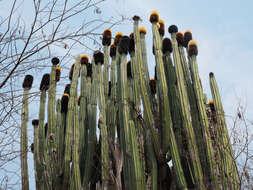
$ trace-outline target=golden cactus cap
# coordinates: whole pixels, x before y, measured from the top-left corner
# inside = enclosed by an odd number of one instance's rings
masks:
[[[156,94],[156,82],[154,78],[151,78],[149,81],[149,85],[151,90],[151,94],[154,94],[152,95]]]
[[[118,46],[120,39],[123,35],[123,33],[121,32],[117,32],[115,36],[114,41],[115,46]]]
[[[61,73],[61,67],[60,66],[56,66],[56,81],[57,83],[60,79]]]
[[[69,94],[65,93],[62,95],[61,102],[61,113],[67,113],[68,107],[69,98]]]
[[[193,55],[197,56],[198,55],[198,51],[197,42],[193,40],[191,40],[190,42],[189,40],[188,48],[187,48],[189,56],[193,56]]]
[[[134,37],[134,33],[131,33],[129,37],[129,53],[131,53],[135,51],[135,46]]]
[[[110,47],[110,57],[112,57],[116,56],[116,47],[114,43],[112,43]]]
[[[183,33],[179,32],[177,32],[176,35],[176,39],[178,43],[178,46],[183,46],[184,42],[184,37]]]
[[[142,34],[146,35],[147,31],[145,27],[144,26],[140,26],[142,27],[139,27],[139,32]]]
[[[29,89],[30,90],[32,86],[33,80],[33,76],[31,75],[26,75],[25,77],[22,85],[24,89]]]
[[[171,52],[173,51],[172,46],[171,40],[168,38],[164,38],[162,42],[162,51],[164,54],[168,52],[172,53]]]
[[[55,57],[51,59],[51,63],[54,65],[60,64],[58,63],[60,62],[59,59],[57,57]]]
[[[164,36],[165,32],[165,25],[163,20],[161,19],[160,18],[158,24],[159,22],[159,29],[158,30],[160,35],[163,36]]]
[[[79,57],[81,57],[80,61],[81,65],[86,64],[90,63],[89,62],[89,57],[85,54],[83,54]]]
[[[179,32],[178,31],[178,27],[175,25],[171,25],[170,27],[169,25],[168,31],[170,34],[175,33]]]
[[[207,103],[210,104],[214,104],[214,100],[211,100]]]
[[[104,54],[99,50],[98,50],[94,52],[93,56],[95,63],[95,64],[99,64],[99,62],[102,66],[104,62]]]
[[[127,54],[129,49],[129,37],[127,36],[122,36],[120,39],[119,45],[119,49],[118,50],[120,54]]]
[[[187,48],[189,41],[192,40],[192,32],[190,30],[186,30],[184,33],[184,47]]]
[[[50,84],[50,74],[44,74],[41,81],[40,86],[40,91],[45,90],[46,92],[49,88]]]
[[[150,17],[149,19],[151,23],[154,23],[159,21],[159,15],[158,11],[155,10],[151,12]]]
[[[105,45],[110,46],[111,42],[112,34],[111,29],[108,28],[104,30],[102,39],[102,43],[105,47]]]

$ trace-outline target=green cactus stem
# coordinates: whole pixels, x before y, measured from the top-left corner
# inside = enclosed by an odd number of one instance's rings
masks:
[[[33,153],[34,161],[34,165],[35,177],[36,189],[40,189],[42,186],[41,181],[43,181],[38,178],[38,172],[39,172],[41,171],[38,171],[39,159],[38,152],[39,154],[39,141],[38,130],[39,120],[34,120],[33,119],[32,124],[34,128],[34,149]]]
[[[195,136],[193,129],[193,127],[191,121],[190,112],[188,108],[189,102],[187,97],[187,93],[186,88],[184,83],[184,79],[182,66],[180,60],[177,41],[176,38],[176,34],[178,31],[177,26],[173,25],[169,27],[169,32],[171,33],[172,41],[173,53],[173,57],[174,61],[178,87],[179,91],[180,103],[182,110],[183,122],[184,130],[186,135],[187,145],[191,160],[192,170],[194,178],[194,181],[198,189],[204,189],[203,179],[203,175],[199,157],[198,152]]]
[[[21,145],[20,149],[21,153],[21,166],[22,186],[22,190],[29,190],[29,184],[28,165],[27,161],[28,145],[27,128],[28,116],[29,118],[28,110],[28,106],[29,90],[31,89],[33,81],[33,76],[29,75],[26,75],[23,82],[23,88],[24,90],[22,104],[22,109],[21,122],[22,120],[21,127]]]

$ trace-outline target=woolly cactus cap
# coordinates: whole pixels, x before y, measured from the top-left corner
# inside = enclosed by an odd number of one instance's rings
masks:
[[[104,62],[104,54],[100,51],[98,50],[94,52],[93,56],[95,63],[96,64],[100,63],[102,65]]]
[[[61,73],[61,67],[60,66],[56,66],[56,81],[57,83],[60,79]]]
[[[127,36],[122,36],[119,43],[119,49],[118,50],[120,54],[127,54],[129,49],[129,37]]]
[[[68,94],[69,96],[70,92],[71,84],[67,84],[65,87],[64,93]]]
[[[114,43],[112,43],[110,47],[110,57],[112,57],[116,56],[116,47]]]
[[[155,23],[159,21],[159,15],[158,11],[155,10],[151,12],[150,17],[149,19],[151,23]]]
[[[150,78],[149,84],[150,86],[151,92],[152,94],[156,94],[156,82],[154,78]]]
[[[214,77],[214,73],[212,72],[210,72],[209,75],[209,77]]]
[[[115,46],[118,46],[120,39],[123,35],[123,33],[121,32],[117,32],[115,36],[114,41]]]
[[[171,25],[170,27],[169,25],[168,31],[170,34],[175,33],[179,32],[178,31],[178,29],[176,25]]]
[[[136,15],[135,16],[134,15],[132,19],[135,21],[141,20],[140,19],[140,17]]]
[[[165,32],[165,25],[164,20],[160,19],[159,20],[158,24],[159,22],[159,27],[158,31],[159,29],[159,34],[162,36],[164,36]]]
[[[192,40],[192,32],[190,30],[186,30],[184,33],[184,47],[187,48],[189,41]]]
[[[62,95],[61,102],[61,113],[67,113],[68,108],[69,94],[65,93]]]
[[[184,44],[184,37],[183,33],[179,32],[176,33],[176,38],[179,46],[183,46]]]
[[[127,64],[127,78],[132,78],[131,65],[131,61],[129,61],[125,64]]]
[[[34,126],[38,126],[39,122],[39,120],[38,119],[34,119],[33,121],[32,119],[32,125]]]
[[[214,104],[214,100],[211,100],[207,103],[210,104]]]
[[[134,33],[131,33],[129,37],[129,53],[131,53],[135,51],[135,46],[134,37]]]
[[[40,91],[45,90],[45,91],[49,89],[50,83],[50,74],[44,74],[41,81],[40,87]]]
[[[168,38],[164,38],[162,42],[162,51],[164,54],[168,52],[172,53],[171,52],[173,51],[172,46],[171,40]]]
[[[142,27],[139,27],[139,32],[142,34],[146,35],[147,31],[145,27],[144,26],[140,26]]]
[[[23,85],[22,85],[24,89],[29,89],[30,90],[32,86],[33,80],[33,76],[31,75],[26,75],[23,82]]]
[[[198,54],[197,42],[193,40],[191,40],[188,45],[188,48],[187,48],[189,56],[193,56],[193,55],[197,56]]]
[[[89,62],[89,58],[86,54],[82,54],[80,57],[80,59],[81,57],[80,62],[82,65],[85,64],[87,65]]]
[[[111,29],[107,28],[108,29],[105,29],[103,33],[102,43],[105,47],[105,45],[110,46],[111,42],[112,34]]]
[[[57,57],[55,57],[51,59],[51,63],[54,65],[60,64],[58,63],[60,62],[59,59]]]

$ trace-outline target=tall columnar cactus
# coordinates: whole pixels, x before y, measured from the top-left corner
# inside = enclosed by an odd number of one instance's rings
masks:
[[[223,147],[220,151],[221,156],[223,159],[223,167],[222,171],[226,177],[223,181],[223,185],[227,188],[234,189],[239,189],[239,180],[237,168],[236,163],[234,159],[234,155],[233,150],[231,145],[227,128],[225,118],[224,112],[217,84],[215,77],[213,73],[210,73],[209,76],[210,80],[210,84],[212,95],[213,97],[215,110],[218,124],[220,131],[218,132],[217,130],[217,134],[219,134],[218,138],[219,142],[218,143],[220,147]]]
[[[60,61],[56,58],[52,59],[53,66],[50,74],[45,74],[41,79],[40,92],[39,120],[33,120],[34,132],[34,140],[33,149],[36,189],[131,189],[137,190],[142,189],[229,189],[236,190],[240,188],[237,170],[232,149],[229,138],[217,85],[213,73],[210,74],[210,85],[214,101],[207,104],[199,76],[196,56],[197,52],[197,45],[192,40],[192,32],[178,33],[175,24],[169,27],[172,39],[164,38],[165,24],[156,11],[151,13],[150,18],[153,34],[153,53],[155,57],[155,79],[149,79],[148,61],[145,38],[146,29],[138,26],[140,18],[134,15],[134,31],[129,37],[117,32],[113,44],[111,44],[111,29],[106,29],[103,34],[102,42],[105,52],[95,51],[91,65],[88,56],[84,55],[78,56],[69,73],[70,84],[66,85],[62,98],[56,100],[56,82],[60,80],[61,68],[57,65]],[[21,151],[22,189],[28,189],[27,149],[28,92],[31,87],[32,77],[27,75],[23,83],[24,91],[21,132]],[[46,94],[49,89],[49,97],[46,104]],[[183,46],[187,49],[187,62]],[[131,61],[126,60],[129,52]],[[44,109],[47,103],[48,111]],[[78,85],[80,75],[80,88]],[[109,57],[109,45],[111,60]]]
[[[28,146],[27,125],[28,119],[28,106],[29,90],[31,89],[33,81],[33,76],[29,75],[26,75],[24,79],[23,84],[24,93],[22,103],[22,109],[21,122],[22,120],[21,127],[21,158],[21,167],[22,185],[22,190],[27,190],[29,189],[29,185],[28,166],[27,160]]]
[[[177,27],[175,25],[171,25],[169,28],[169,33],[171,33],[172,40],[173,54],[174,61],[176,74],[177,78],[177,83],[179,91],[180,101],[181,109],[182,107],[183,124],[186,135],[187,144],[191,161],[193,174],[194,178],[194,182],[199,190],[204,188],[203,179],[203,175],[197,148],[195,136],[191,121],[190,112],[188,108],[189,102],[188,104],[187,93],[184,83],[184,78],[178,50],[178,46],[176,38],[176,34],[178,31]]]

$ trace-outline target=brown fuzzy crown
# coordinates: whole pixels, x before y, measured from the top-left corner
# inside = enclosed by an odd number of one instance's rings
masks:
[[[115,47],[116,46],[120,45],[119,44],[120,39],[123,35],[123,33],[121,32],[117,32],[119,33],[116,33],[114,40]]]
[[[80,61],[81,65],[85,64],[86,66],[89,62],[89,57],[85,54],[83,54],[79,57],[81,57]]]
[[[95,64],[99,64],[100,62],[101,66],[104,62],[104,54],[100,51],[98,50],[94,52],[93,56],[95,63]]]
[[[112,34],[111,29],[107,29],[105,30],[104,30],[103,34],[102,43],[104,46],[106,46],[104,45],[110,46],[112,37]]]
[[[57,83],[60,79],[61,73],[61,67],[60,66],[56,66],[56,81]]]
[[[127,54],[129,49],[129,37],[127,36],[122,36],[119,43],[119,50],[118,50],[120,54]]]
[[[68,109],[69,94],[65,93],[62,95],[61,102],[61,113],[67,113]]]
[[[151,78],[149,82],[149,87],[150,85],[151,92],[153,95],[156,94],[156,80],[153,78]]]
[[[164,36],[165,32],[165,28],[164,21],[161,19],[159,19],[159,29],[158,30],[160,35],[163,36]]]
[[[178,46],[183,46],[184,42],[184,37],[183,33],[179,32],[177,32],[176,35],[176,39],[178,43]]]
[[[24,89],[29,89],[30,90],[32,86],[33,80],[33,76],[31,75],[26,75],[23,82],[23,85],[22,85]]]
[[[54,65],[60,64],[58,63],[60,62],[59,59],[57,57],[55,57],[51,59],[51,63]]]
[[[50,84],[50,74],[44,74],[41,81],[40,86],[40,91],[45,90],[46,92],[49,88]]]
[[[134,37],[134,33],[131,33],[129,37],[129,53],[131,53],[135,51],[135,46]]]
[[[32,125],[34,126],[38,126],[39,122],[39,120],[38,119],[34,119],[33,121],[32,119]]]
[[[164,54],[168,52],[172,53],[171,52],[173,51],[172,46],[171,40],[168,38],[164,38],[162,42],[162,51]]]
[[[110,47],[110,57],[112,57],[116,56],[116,47],[114,43],[112,43]]]
[[[178,29],[176,25],[171,25],[170,27],[169,25],[168,31],[170,34],[175,33],[179,32],[178,31]]]
[[[198,54],[198,49],[196,41],[192,40],[191,40],[188,45],[188,48],[187,48],[189,56],[193,56],[193,55],[197,56]]]
[[[140,20],[140,17],[136,15],[134,17],[133,15],[133,20],[136,21]]]
[[[65,87],[64,93],[69,95],[70,93],[71,84],[67,84]]]
[[[186,30],[188,31],[185,31],[184,36],[184,47],[187,48],[189,41],[192,40],[192,34],[190,30]]]
[[[145,27],[144,26],[140,26],[142,27],[139,27],[139,32],[142,34],[146,35],[147,31]]]

